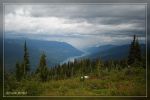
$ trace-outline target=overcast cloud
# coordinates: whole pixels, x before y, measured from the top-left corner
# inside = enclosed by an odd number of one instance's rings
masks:
[[[60,41],[69,43],[78,48],[83,48],[91,46],[109,44],[119,44],[130,43],[132,39],[133,34],[137,34],[140,38],[139,38],[142,42],[145,41],[145,19],[145,5],[134,5],[132,4],[128,5],[122,4],[124,5],[114,5],[116,4],[110,5],[74,5],[57,5],[59,4],[53,5],[14,5],[10,4],[12,5],[5,5],[5,37],[14,38],[26,37],[27,38],[47,40]]]

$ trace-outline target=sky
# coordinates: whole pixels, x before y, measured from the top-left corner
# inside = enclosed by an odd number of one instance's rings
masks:
[[[22,38],[22,37],[26,38],[43,40],[54,41],[66,42],[80,49],[87,48],[87,47],[104,45],[109,44],[115,44],[117,45],[129,43],[131,42],[134,34],[136,34],[141,42],[145,42],[146,31],[145,33],[146,23],[146,14],[145,5],[141,4],[136,5],[134,4],[97,4],[57,4],[35,5],[24,5],[22,4],[18,5],[10,4],[6,4],[5,7],[5,37],[8,38]]]

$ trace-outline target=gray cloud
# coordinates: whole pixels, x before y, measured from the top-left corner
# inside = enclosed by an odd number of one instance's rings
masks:
[[[19,37],[20,36],[31,37],[35,38],[40,37],[47,40],[53,40],[64,41],[69,43],[77,47],[81,48],[85,47],[89,45],[94,45],[106,43],[116,43],[119,41],[120,43],[127,42],[131,39],[133,34],[137,34],[141,37],[145,37],[145,5],[140,4],[136,5],[132,4],[126,5],[128,4],[117,5],[119,4],[109,5],[92,5],[86,4],[82,5],[78,4],[69,5],[55,4],[51,5],[47,4],[48,5],[5,5],[5,25],[6,29],[5,32],[10,35],[6,35],[9,36],[15,36]],[[13,27],[16,26],[18,27]],[[84,38],[84,43],[83,41]]]

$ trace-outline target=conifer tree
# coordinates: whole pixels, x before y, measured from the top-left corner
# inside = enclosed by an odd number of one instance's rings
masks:
[[[141,50],[138,40],[138,38],[135,43],[136,52],[135,50],[136,54],[137,55],[135,55],[137,60],[140,61],[141,61]]]
[[[135,34],[133,37],[133,40],[130,46],[129,54],[128,59],[128,64],[130,65],[134,63],[136,62],[134,61],[136,61],[140,62],[141,60],[141,52],[139,43],[137,38]]]
[[[102,69],[102,67],[103,65],[101,60],[97,60],[96,66],[96,70],[98,77],[100,76]]]
[[[101,66],[100,63],[99,59],[96,66],[97,68],[97,72],[98,78],[100,75],[100,69]]]
[[[24,52],[23,65],[24,73],[25,77],[30,70],[30,65],[29,56],[28,49],[26,43],[26,42],[25,40],[24,47]]]
[[[27,77],[25,76],[29,73],[30,69],[30,66],[29,55],[26,43],[26,42],[25,40],[24,47],[24,53],[23,60],[21,64],[20,65],[18,61],[16,64],[16,78],[18,81],[22,79],[22,77]]]
[[[39,74],[40,78],[43,82],[47,80],[48,78],[48,70],[46,62],[46,55],[43,53],[40,58],[40,61],[39,66],[36,72]]]

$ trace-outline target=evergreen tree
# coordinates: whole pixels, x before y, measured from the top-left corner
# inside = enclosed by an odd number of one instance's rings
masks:
[[[134,63],[136,62],[134,61],[136,61],[140,62],[141,60],[141,52],[139,43],[137,38],[135,34],[133,37],[133,40],[130,46],[130,49],[128,59],[128,64],[130,65]]]
[[[23,67],[24,71],[24,72],[25,77],[30,70],[30,66],[29,55],[26,43],[26,42],[25,40],[24,47],[24,54],[23,65],[24,69]]]
[[[23,60],[21,64],[20,65],[18,61],[16,64],[16,78],[18,81],[22,79],[22,77],[27,77],[25,76],[29,73],[30,69],[29,55],[26,43],[26,42],[25,40],[24,47],[24,53]]]
[[[135,50],[136,54],[137,55],[135,55],[137,60],[140,61],[141,61],[141,50],[138,40],[138,38],[135,43],[136,52]]]
[[[100,77],[101,72],[102,70],[103,64],[101,60],[97,60],[96,67],[97,76]]]
[[[40,61],[39,66],[36,72],[39,74],[40,78],[43,82],[47,80],[48,78],[48,70],[46,62],[46,55],[43,53],[40,58]]]
[[[97,75],[99,78],[100,74],[100,69],[101,65],[99,59],[97,62],[96,68],[97,66]]]

